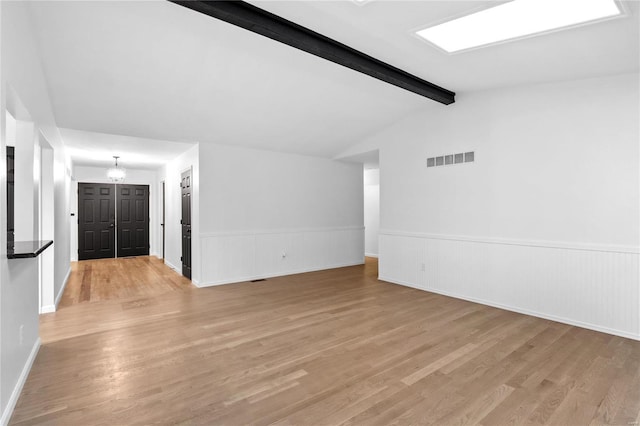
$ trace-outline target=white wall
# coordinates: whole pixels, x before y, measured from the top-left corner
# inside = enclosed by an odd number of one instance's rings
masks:
[[[4,158],[6,151],[5,117],[8,109],[15,115],[18,104],[22,105],[35,126],[36,134],[42,133],[53,149],[55,203],[53,212],[42,212],[54,216],[55,226],[54,246],[46,250],[54,250],[54,272],[56,289],[62,290],[69,270],[69,229],[68,225],[69,205],[69,165],[55,121],[43,73],[26,2],[0,2],[0,37],[1,43],[0,59],[0,156]],[[0,166],[0,375],[0,408],[2,415],[0,422],[7,423],[39,346],[38,329],[38,259],[7,260],[6,253],[6,164],[2,160]],[[37,193],[33,172],[25,183],[32,182],[30,193]],[[36,216],[32,211],[25,211],[26,215],[32,217],[32,229],[37,229]],[[16,212],[25,207],[16,205]],[[16,119],[23,118],[17,113]]]
[[[379,169],[364,169],[364,215],[365,237],[365,256],[378,257],[378,245],[380,214],[380,190],[379,179],[380,173]]]
[[[460,95],[454,106],[432,108],[376,135],[374,143],[380,145],[381,203],[380,276],[385,280],[630,337],[640,339],[639,238],[640,233],[639,106],[638,74],[610,77]],[[430,156],[476,150],[476,163],[426,169],[425,160]]]
[[[158,239],[157,230],[160,226],[158,211],[155,207],[157,203],[156,199],[160,197],[161,186],[158,186],[158,171],[150,170],[132,169],[122,166],[126,168],[127,175],[123,182],[125,184],[130,184],[149,185],[149,206],[150,220],[149,227],[150,249],[150,255],[161,256],[161,248],[162,241]],[[78,222],[77,183],[113,183],[106,177],[107,168],[83,166],[74,165],[73,170],[73,176],[74,180],[71,186],[72,197],[70,203],[70,207],[71,211],[74,215],[71,220],[70,239],[71,261],[78,261],[78,241],[77,232]]]
[[[71,161],[65,154],[61,144],[52,144],[54,151],[54,162],[53,166],[54,176],[54,245],[55,285],[54,289],[55,297],[55,306],[57,306],[61,298],[68,279],[71,272],[70,263],[70,249],[71,241],[69,237],[70,233],[70,226],[69,219],[70,215],[71,183]],[[47,138],[50,144],[51,139]]]
[[[37,207],[34,203],[34,192],[36,185],[34,185],[34,159],[37,154],[35,144],[35,138],[34,125],[30,117],[23,117],[25,118],[16,120],[15,157],[15,181],[14,200],[16,208],[14,217],[15,219],[15,241],[27,241],[35,239],[34,226],[36,222],[34,219]]]
[[[364,250],[363,223],[363,182],[361,165],[305,156],[209,144],[200,144],[200,211],[202,267],[200,285],[212,285],[362,263]]]
[[[192,225],[192,282],[197,283],[200,279],[200,240],[199,236],[200,224],[200,155],[199,146],[196,145],[163,167],[159,172],[156,185],[161,189],[161,184],[164,180],[166,185],[165,191],[166,205],[165,228],[166,232],[165,243],[166,247],[165,258],[165,263],[180,274],[182,270],[181,253],[182,248],[181,229],[181,190],[180,186],[181,178],[181,173],[189,169],[192,169],[192,215],[191,219]],[[159,250],[161,256],[162,244],[162,227],[156,227],[156,239],[159,243]],[[157,217],[161,218],[162,210],[162,200],[160,195],[156,204]]]
[[[39,186],[38,202],[40,207],[38,216],[39,227],[37,239],[44,240],[55,240],[55,214],[50,214],[55,211],[54,164],[54,151],[43,135],[39,135],[38,147],[40,151],[40,158],[36,158],[36,164],[40,165]],[[40,266],[40,313],[50,312],[55,311],[57,304],[56,297],[60,292],[64,279],[59,281],[59,287],[56,292],[55,271],[55,250],[47,249],[39,256]]]

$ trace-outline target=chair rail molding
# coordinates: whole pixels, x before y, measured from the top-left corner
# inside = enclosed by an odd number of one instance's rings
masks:
[[[576,250],[610,252],[636,254],[640,254],[640,246],[615,245],[591,243],[583,243],[556,241],[499,238],[489,237],[426,233],[422,233],[381,229],[379,235],[395,236],[399,236],[428,239],[473,242],[489,244],[514,245],[520,246],[533,247],[567,249]]]

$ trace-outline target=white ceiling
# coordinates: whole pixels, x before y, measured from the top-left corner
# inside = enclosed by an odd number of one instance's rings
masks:
[[[165,140],[211,142],[330,157],[376,130],[386,126],[432,101],[276,42],[168,2],[44,2],[33,5],[36,28],[40,35],[45,73],[48,79],[56,119],[59,126],[74,129]]]
[[[128,2],[50,1],[30,4],[57,122],[60,127],[100,133],[179,142],[212,142],[329,157],[336,155],[370,135],[423,108],[447,108],[427,99],[247,31],[165,1]],[[639,57],[638,2],[625,2],[631,16],[451,56],[414,37],[413,30],[491,4],[487,1],[391,1],[371,0],[361,5],[351,0],[337,1],[255,2],[258,6],[317,31],[450,90],[458,92],[638,71]],[[76,147],[105,147],[119,138],[97,138],[93,142],[87,133],[84,138],[70,138],[68,142]]]
[[[142,169],[156,169],[188,150],[194,144],[114,135],[60,128],[60,132],[68,152],[73,160],[75,165],[101,167],[110,167],[114,165],[113,156],[119,156],[118,164],[125,168]]]
[[[343,161],[359,163],[363,164],[364,170],[371,169],[379,169],[379,150],[376,149],[371,151],[363,152],[358,154],[341,157],[340,156],[340,160]]]
[[[618,2],[630,13],[625,17],[555,32],[456,54],[447,54],[415,35],[415,31],[506,1],[486,0],[447,0],[443,1],[425,0],[404,1],[398,0],[374,0],[359,4],[354,1],[249,1],[255,5],[332,38],[379,59],[455,92],[477,91],[494,88],[635,72],[640,69],[640,30],[639,19],[640,3],[636,0]]]

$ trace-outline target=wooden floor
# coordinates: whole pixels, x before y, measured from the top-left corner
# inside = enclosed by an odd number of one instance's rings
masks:
[[[161,259],[147,256],[110,259],[90,260],[78,262],[72,262],[72,272],[60,302],[59,309],[80,303],[119,299],[131,297],[152,297],[168,291],[185,289],[191,286],[191,282],[165,266]]]
[[[576,425],[599,424],[632,425],[640,420],[640,342],[621,338],[378,281],[375,260],[366,265],[203,289],[188,287],[153,295],[75,304],[41,317],[42,346],[14,413],[11,424],[108,425],[143,424],[278,425],[539,424]],[[176,276],[168,270],[160,273],[157,262],[142,262],[147,271],[119,271],[120,277],[132,275],[174,283]],[[76,267],[73,279],[103,269],[116,271],[127,263],[98,268]],[[82,290],[70,290],[69,300],[80,301]]]

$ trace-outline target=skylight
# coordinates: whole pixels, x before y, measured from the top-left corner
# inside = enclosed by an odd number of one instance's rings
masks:
[[[446,51],[452,53],[477,47],[542,33],[620,15],[621,12],[614,0],[514,0],[509,2],[418,31],[416,34]]]

